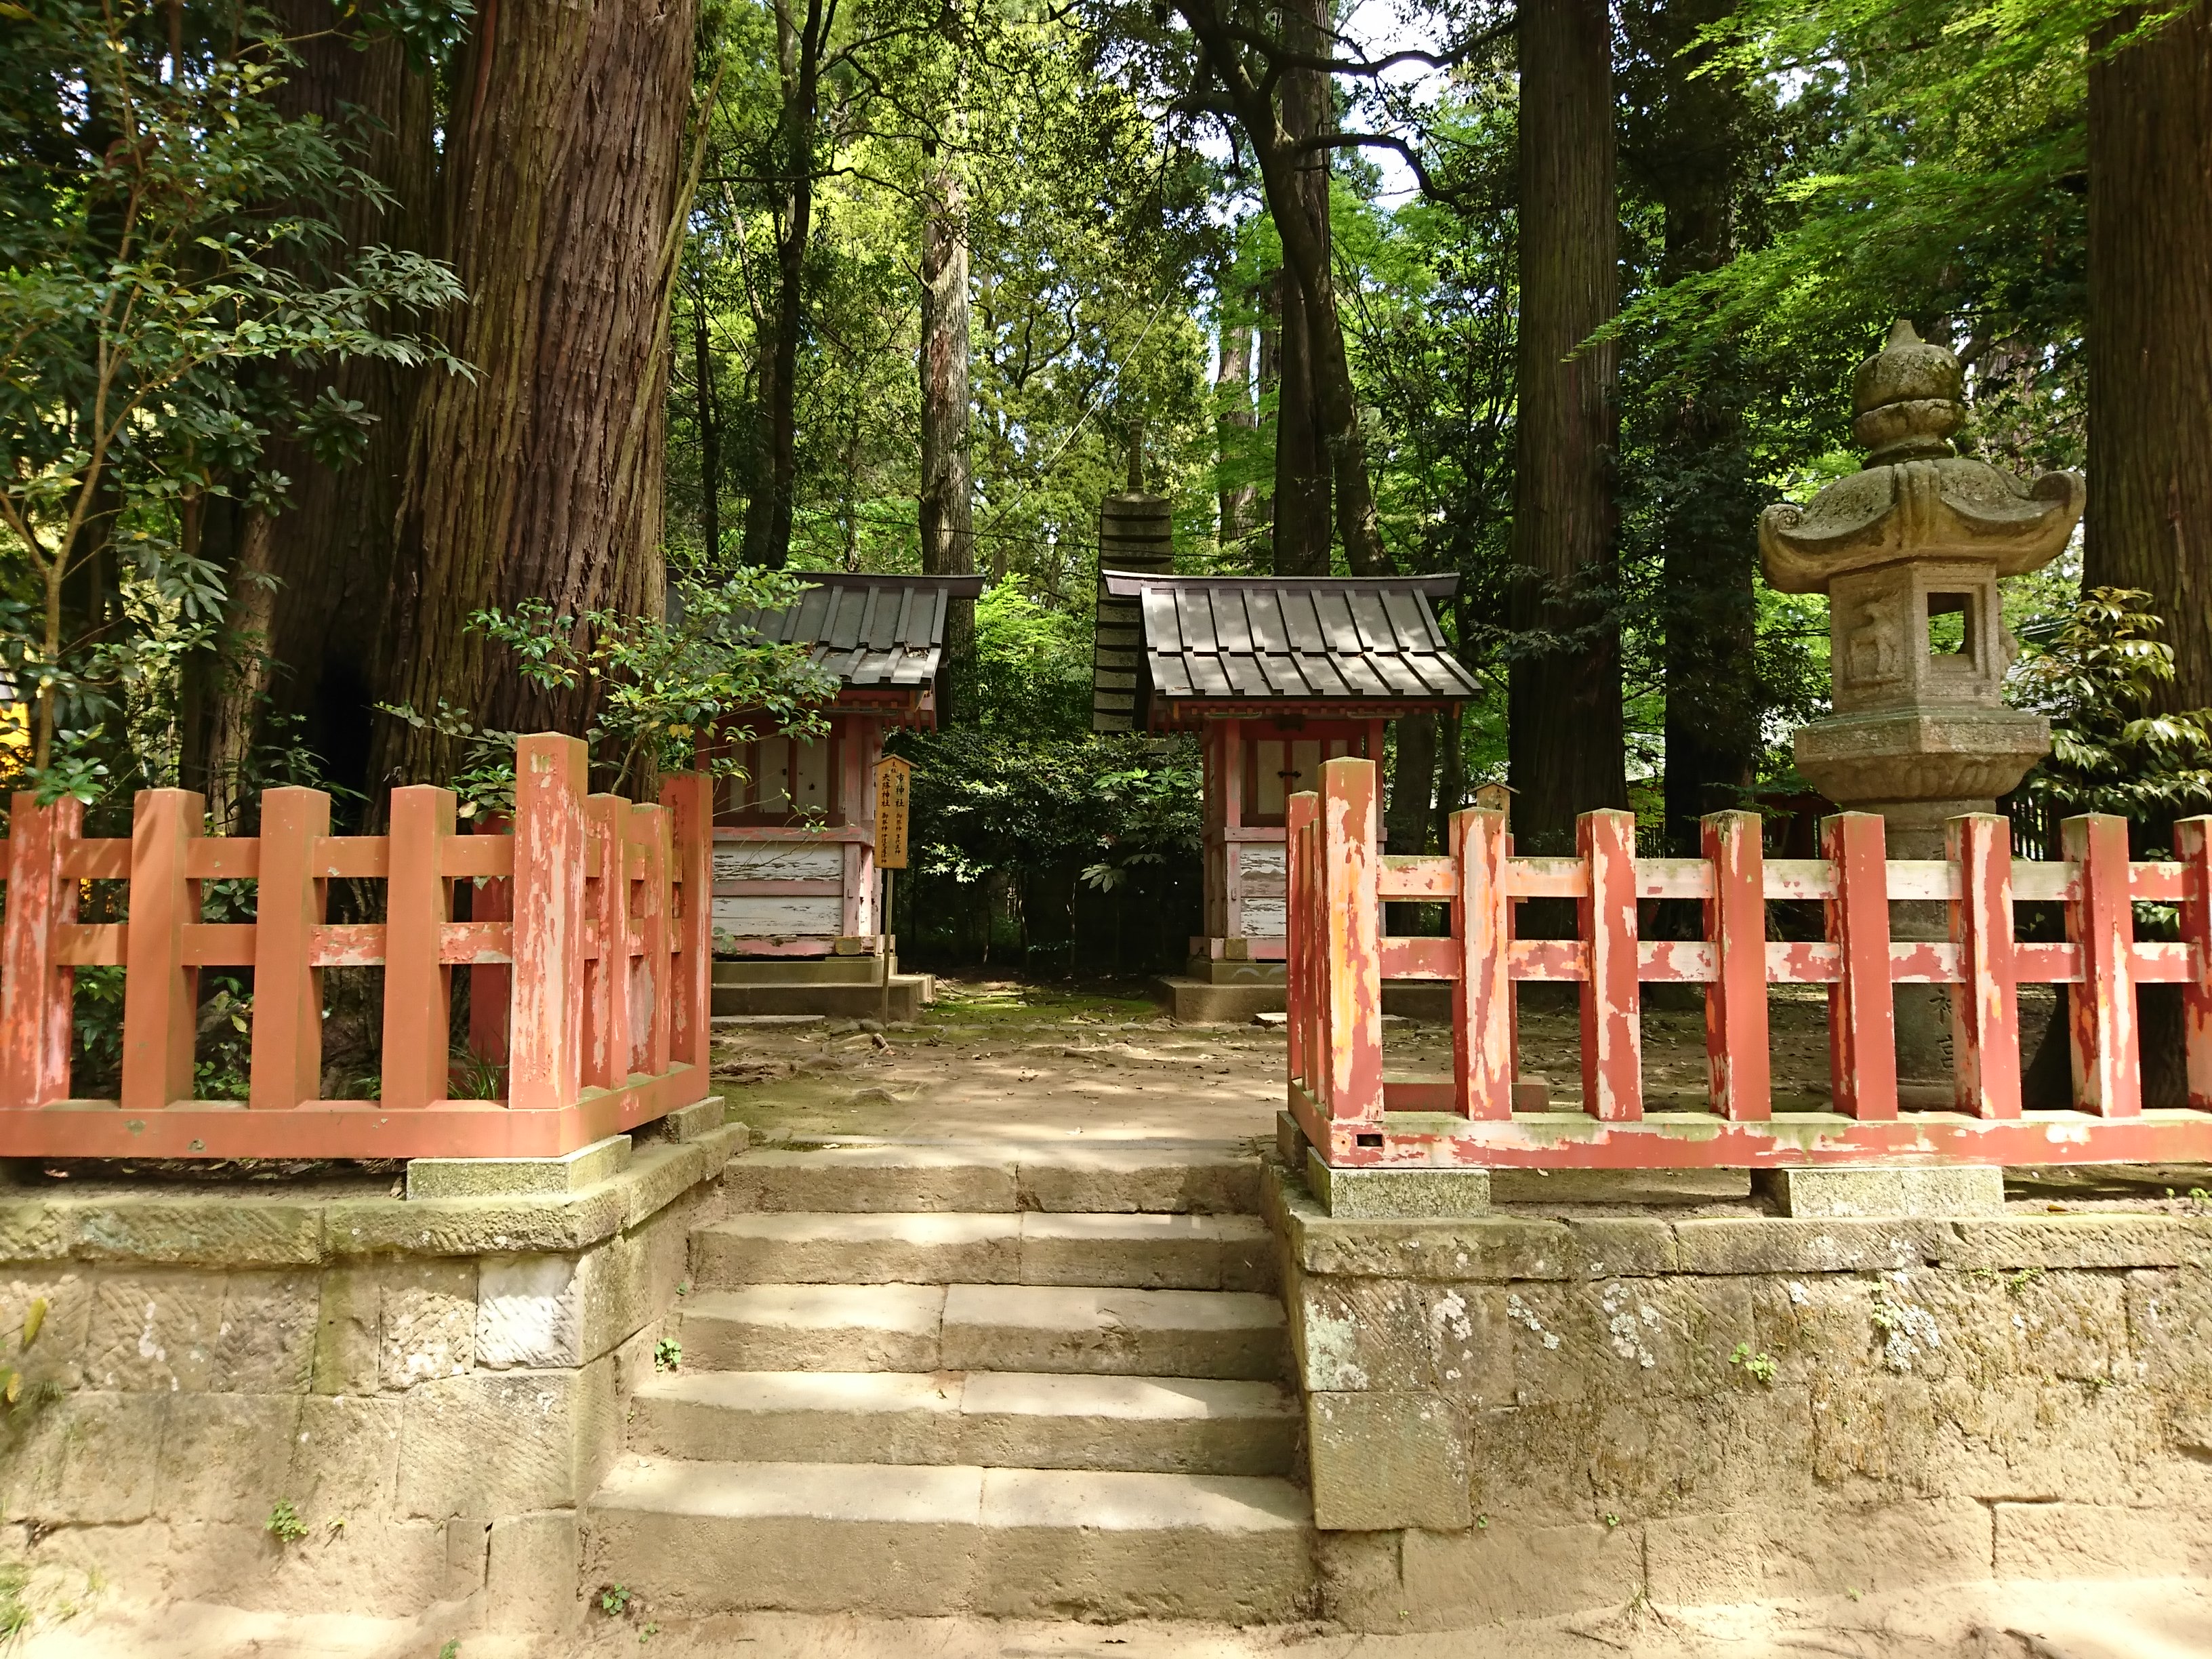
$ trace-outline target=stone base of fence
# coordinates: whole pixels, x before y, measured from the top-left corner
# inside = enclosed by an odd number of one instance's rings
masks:
[[[1358,1630],[1446,1629],[1598,1609],[1884,1590],[2011,1577],[2151,1577],[2212,1571],[2212,1216],[2012,1206],[2000,1216],[1805,1218],[1770,1214],[1749,1198],[1578,1209],[1574,1194],[1456,1218],[1330,1216],[1289,1164],[1270,1160],[1264,1199],[1279,1243],[1309,1440],[1327,1615]]]
[[[11,1559],[97,1573],[128,1600],[203,1600],[252,1609],[414,1617],[441,1607],[455,1626],[561,1626],[578,1616],[579,1511],[621,1445],[625,1399],[653,1370],[654,1340],[686,1274],[687,1234],[721,1204],[720,1172],[747,1137],[711,1097],[638,1135],[615,1136],[566,1158],[417,1162],[404,1179],[339,1175],[275,1186],[75,1180],[0,1187],[0,1365],[21,1377],[0,1419],[0,1516]],[[276,1505],[288,1504],[304,1533],[285,1540],[269,1530]]]

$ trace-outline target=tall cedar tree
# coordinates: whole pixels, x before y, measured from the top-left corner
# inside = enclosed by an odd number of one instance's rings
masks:
[[[1302,284],[1291,279],[1282,289],[1282,343],[1276,426],[1273,571],[1280,575],[1327,575],[1330,570],[1333,507],[1328,453],[1321,419],[1311,334],[1320,319],[1310,317]],[[1296,215],[1301,235],[1312,240],[1324,262],[1330,258],[1330,167],[1326,149],[1301,149],[1290,164],[1294,184],[1285,202],[1269,202],[1277,216]],[[1331,81],[1326,71],[1291,66],[1281,76],[1280,122],[1285,137],[1299,146],[1323,137],[1331,126]],[[1295,0],[1284,12],[1285,45],[1290,51],[1313,58],[1328,57],[1331,0]]]
[[[2093,39],[2088,93],[2088,502],[2085,524],[2084,585],[2146,589],[2174,653],[2175,676],[2159,696],[2164,711],[2212,705],[2212,3],[2199,3],[2140,42],[2110,51],[2141,20],[2124,13]],[[2143,987],[2140,1022],[2146,1105],[2186,1103],[2179,988]],[[2165,826],[2146,826],[2158,842],[2166,840]]]
[[[1692,857],[1698,852],[1700,815],[1732,805],[1754,780],[1761,740],[1757,680],[1748,669],[1757,653],[1756,511],[1740,400],[1729,383],[1729,356],[1725,345],[1708,354],[1695,380],[1656,412],[1650,461],[1656,482],[1665,698],[1665,832],[1668,853]],[[1625,168],[1664,217],[1657,280],[1663,286],[1718,270],[1735,253],[1735,198],[1744,167],[1743,141],[1750,113],[1741,73],[1713,68],[1698,35],[1729,15],[1728,0],[1651,0],[1625,13],[1626,35],[1647,95],[1632,99]]]
[[[385,683],[389,698],[428,712],[443,702],[495,727],[582,731],[591,706],[590,685],[551,690],[489,668],[466,618],[478,607],[540,597],[563,615],[599,608],[642,615],[659,607],[667,319],[682,234],[676,218],[686,116],[691,106],[695,6],[683,0],[655,10],[612,5],[576,9],[527,0],[481,9],[458,66],[440,194],[447,252],[471,298],[452,325],[448,343],[478,371],[474,380],[440,376],[426,386],[415,411],[391,592]],[[440,776],[450,770],[445,738],[390,719],[379,728],[374,784]]]
[[[918,362],[921,401],[921,483],[918,507],[923,570],[934,575],[974,574],[973,468],[969,442],[970,360],[969,252],[965,185],[958,157],[933,142],[923,186],[921,274],[921,325]],[[950,723],[961,718],[960,696],[972,674],[974,602],[955,601],[947,617],[945,647],[951,665],[947,706],[939,708],[939,718]]]
[[[323,466],[295,441],[276,441],[271,453],[291,481],[290,503],[262,533],[246,539],[231,582],[225,630],[233,665],[214,726],[210,776],[232,776],[258,739],[262,705],[299,720],[298,734],[337,781],[357,785],[368,777],[384,602],[392,575],[392,527],[398,507],[413,406],[434,371],[356,359],[335,367],[337,393],[362,405],[363,453],[344,467]],[[287,115],[312,116],[359,136],[358,163],[394,195],[394,205],[382,212],[355,198],[343,228],[349,246],[383,244],[438,252],[433,210],[436,182],[435,102],[432,76],[410,65],[404,42],[390,35],[361,39],[330,0],[286,0],[276,13],[299,57],[276,97]]]
[[[1520,325],[1511,624],[1520,634],[1547,635],[1549,643],[1516,657],[1510,671],[1509,747],[1516,842],[1533,853],[1570,848],[1578,812],[1626,805],[1620,639],[1609,607],[1615,579],[1617,519],[1613,482],[1618,430],[1617,350],[1609,340],[1584,344],[1618,310],[1615,140],[1610,24],[1606,0],[1523,0],[1518,22]]]

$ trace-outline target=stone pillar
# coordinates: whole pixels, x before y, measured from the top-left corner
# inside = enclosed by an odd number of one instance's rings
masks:
[[[2002,681],[2018,647],[2002,624],[1998,579],[2041,568],[2065,546],[2087,501],[2084,481],[2073,472],[2046,473],[2027,485],[1984,460],[1958,454],[1949,439],[1966,420],[1959,362],[1899,320],[1882,351],[1861,364],[1854,379],[1855,434],[1869,450],[1865,469],[1826,486],[1805,508],[1786,503],[1767,507],[1759,522],[1762,561],[1768,582],[1780,592],[1826,593],[1831,600],[1832,715],[1803,727],[1794,739],[1797,768],[1840,807],[1882,814],[1890,859],[1942,859],[1947,818],[1993,810],[2050,746],[2047,720],[2002,706]],[[1948,1078],[1949,1004],[1942,987],[1899,987],[1896,1002],[1900,1079],[1927,1083]],[[1903,939],[1947,937],[1947,906],[1927,902],[1893,906],[1892,935]]]

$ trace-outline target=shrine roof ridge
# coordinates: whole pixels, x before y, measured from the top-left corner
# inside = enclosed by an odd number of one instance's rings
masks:
[[[941,667],[945,618],[951,599],[977,598],[983,586],[981,576],[834,572],[790,572],[810,586],[787,608],[734,612],[731,622],[770,642],[807,645],[813,665],[836,675],[848,686],[927,689]]]
[[[1170,702],[1237,699],[1273,702],[1390,702],[1420,703],[1463,701],[1480,696],[1480,688],[1453,653],[1437,622],[1431,601],[1455,593],[1460,579],[1455,574],[1369,577],[1226,577],[1108,573],[1101,576],[1109,596],[1139,599],[1145,667],[1151,693]]]

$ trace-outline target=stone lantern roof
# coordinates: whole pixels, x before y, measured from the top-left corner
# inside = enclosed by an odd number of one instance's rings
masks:
[[[1784,592],[1825,592],[1830,599],[1833,716],[1802,727],[1794,740],[1798,769],[1839,805],[1882,811],[1903,856],[1938,856],[1942,820],[1957,812],[1990,810],[2050,746],[2044,719],[2002,706],[2002,679],[2017,647],[2002,623],[1998,578],[2041,568],[2064,548],[2084,509],[2087,486],[2076,473],[2050,472],[2025,485],[1989,462],[1957,453],[1950,439],[1964,422],[1963,375],[1956,357],[1899,320],[1882,350],[1860,365],[1854,381],[1855,434],[1869,449],[1865,468],[1825,487],[1807,507],[1776,504],[1759,520],[1761,559],[1768,583]]]
[[[1950,439],[1965,422],[1962,370],[1951,351],[1920,340],[1909,320],[1894,323],[1883,351],[1861,363],[1854,379],[1855,436],[1869,449],[1866,469],[1829,484],[1804,508],[1786,502],[1768,507],[1759,520],[1761,560],[1769,585],[1786,592],[1826,592],[1837,577],[1909,560],[1967,561],[1988,564],[1997,577],[2039,569],[2062,551],[2085,508],[2087,484],[2075,472],[2047,472],[2026,486],[1989,462],[1956,453]]]

